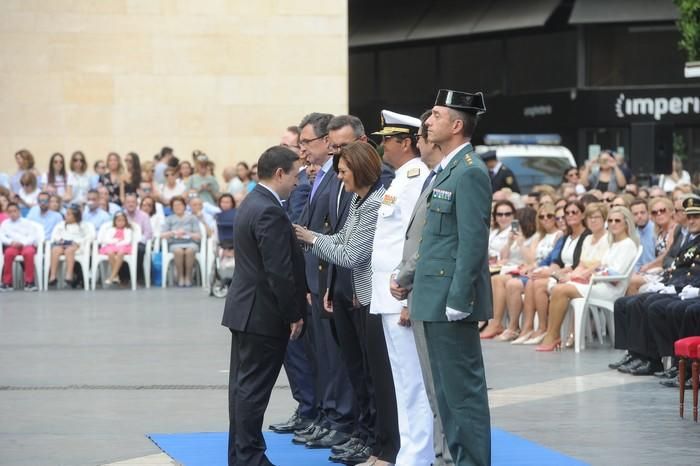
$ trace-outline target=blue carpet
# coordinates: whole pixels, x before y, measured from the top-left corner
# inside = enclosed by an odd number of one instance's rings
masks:
[[[184,466],[227,466],[227,433],[181,433],[179,434],[149,434],[150,439],[167,454]],[[492,429],[492,466],[585,466],[585,463],[499,429]],[[282,435],[266,432],[264,436],[268,447],[267,456],[275,464],[281,466],[326,466],[334,464],[328,461],[329,449],[313,450],[291,444],[291,435]]]

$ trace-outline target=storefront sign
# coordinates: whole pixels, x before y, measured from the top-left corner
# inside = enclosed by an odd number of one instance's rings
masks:
[[[644,115],[653,116],[654,120],[659,121],[663,119],[668,115],[681,115],[700,114],[700,97],[695,96],[651,97],[626,97],[624,93],[620,93],[615,104],[615,112],[618,118],[624,118],[627,116],[633,116]]]

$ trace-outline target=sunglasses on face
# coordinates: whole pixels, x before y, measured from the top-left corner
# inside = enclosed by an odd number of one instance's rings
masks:
[[[561,216],[556,216],[555,219],[558,222],[565,220],[565,217]]]
[[[513,215],[513,212],[497,212],[495,215],[498,217],[509,217]]]
[[[609,220],[608,218],[608,223],[622,223],[623,221],[623,219],[617,218],[610,218]]]
[[[578,215],[581,213],[578,211],[567,211],[564,213],[568,216],[571,216]]]
[[[661,208],[657,210],[652,210],[651,213],[652,216],[657,216],[663,214],[667,212],[667,209],[665,208]]]
[[[548,219],[552,219],[556,216],[555,215],[550,213],[551,214],[542,214],[538,215],[538,219],[543,220]]]

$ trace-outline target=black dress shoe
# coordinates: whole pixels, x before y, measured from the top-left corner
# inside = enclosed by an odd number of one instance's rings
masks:
[[[307,434],[296,434],[292,440],[294,444],[306,445],[305,444],[310,441],[325,436],[329,430],[316,424],[311,431]]]
[[[654,376],[664,379],[671,379],[675,378],[678,374],[678,368],[674,366],[673,366],[668,369],[654,373]]]
[[[644,363],[645,361],[635,358],[626,364],[619,367],[616,369],[620,372],[629,374],[632,369],[635,369]]]
[[[676,389],[680,387],[680,382],[679,377],[675,377],[677,378],[663,380],[659,382],[662,385],[666,387],[672,388],[676,388]],[[692,382],[690,378],[686,379],[684,389],[688,390],[692,388]]]
[[[644,361],[642,364],[634,368],[630,368],[629,374],[636,376],[650,376],[660,369],[660,365],[658,363],[650,361]]]
[[[333,455],[329,457],[329,461],[336,463],[340,463],[348,465],[354,465],[365,462],[368,460],[372,453],[371,448],[367,446],[363,445],[359,445],[357,449],[349,451],[345,454],[339,455]]]
[[[632,361],[634,358],[631,353],[627,352],[623,357],[623,358],[616,362],[610,364],[607,366],[611,369],[617,369],[621,366],[625,365]]]
[[[306,427],[302,429],[299,429],[294,431],[295,435],[306,435],[310,434],[313,430],[313,429],[319,425],[315,422],[313,422]]]
[[[302,430],[309,426],[312,422],[312,420],[303,418],[298,415],[298,412],[295,412],[289,420],[285,422],[271,425],[269,427],[270,430],[277,433],[291,433],[300,430]]]
[[[350,439],[350,435],[345,433],[334,430],[330,430],[324,437],[312,440],[306,443],[306,447],[314,449],[319,448],[330,448],[334,446],[339,445],[346,442]]]
[[[341,444],[333,446],[331,449],[331,452],[337,455],[338,454],[345,453],[351,450],[356,449],[358,445],[362,444],[362,442],[359,438],[355,437],[351,437],[349,440]]]

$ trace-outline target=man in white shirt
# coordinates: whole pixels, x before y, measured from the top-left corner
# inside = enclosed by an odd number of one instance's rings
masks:
[[[7,211],[9,218],[0,225],[0,242],[3,246],[4,262],[0,292],[12,290],[13,271],[13,264],[16,256],[21,255],[24,260],[24,290],[29,291],[36,291],[35,278],[34,257],[36,253],[36,246],[40,239],[32,222],[20,216],[19,206],[15,202],[7,204]]]

